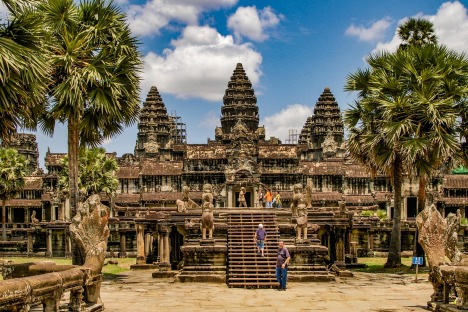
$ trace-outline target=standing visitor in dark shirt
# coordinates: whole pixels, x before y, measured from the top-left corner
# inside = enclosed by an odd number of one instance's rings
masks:
[[[276,273],[276,277],[279,283],[279,287],[278,290],[283,291],[287,290],[286,289],[287,275],[288,268],[288,264],[290,260],[290,256],[289,252],[285,246],[284,248],[284,243],[285,242],[281,241],[279,243],[279,247],[277,253]]]
[[[258,228],[255,233],[254,240],[256,242],[257,250],[257,254],[261,254],[262,257],[264,257],[264,244],[266,240],[266,236],[267,236],[266,232],[263,228],[263,225],[259,223]]]

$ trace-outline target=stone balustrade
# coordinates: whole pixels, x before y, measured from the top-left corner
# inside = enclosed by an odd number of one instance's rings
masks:
[[[12,277],[11,279],[0,281],[0,311],[28,311],[33,307],[42,306],[43,311],[47,312],[58,311],[63,311],[64,308],[70,311],[103,311],[103,304],[99,302],[98,298],[95,294],[96,289],[99,289],[102,276],[90,267],[84,266],[70,268],[70,265],[46,265],[39,263],[29,263],[31,264],[11,265],[4,266],[5,278]],[[62,298],[66,293],[69,293],[69,300],[66,307],[60,306]],[[17,275],[25,275],[32,274],[32,276],[13,278]],[[34,275],[34,274],[47,271],[48,269],[49,273]]]

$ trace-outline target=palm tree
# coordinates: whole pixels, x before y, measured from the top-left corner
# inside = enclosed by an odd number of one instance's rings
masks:
[[[435,34],[433,24],[429,21],[425,19],[411,18],[403,24],[399,26],[397,33],[400,38],[403,42],[400,46],[402,48],[413,45],[422,46],[428,44],[437,44],[437,38]]]
[[[104,148],[95,148],[89,149],[83,148],[80,149],[79,162],[79,186],[80,194],[87,196],[94,194],[105,193],[110,196],[114,196],[118,186],[118,180],[115,175],[115,173],[118,168],[117,162],[115,158],[111,156],[107,156]],[[64,156],[61,160],[61,165],[63,169],[59,175],[59,189],[66,192],[69,191],[68,158],[68,156]]]
[[[350,109],[345,111],[344,119],[350,133],[348,140],[349,151],[351,156],[368,167],[372,173],[382,172],[390,176],[394,192],[394,207],[393,224],[387,262],[385,266],[394,267],[401,265],[401,212],[403,172],[406,170],[402,152],[401,139],[405,132],[406,124],[403,113],[410,104],[407,100],[405,90],[398,80],[403,73],[393,70],[393,63],[401,61],[391,54],[383,53],[369,56],[367,60],[372,69],[359,70],[355,73],[348,75],[345,90],[358,92],[357,102]]]
[[[11,198],[25,186],[25,177],[27,173],[27,161],[22,155],[18,154],[17,150],[10,148],[0,148],[0,197],[2,200],[2,240],[6,242],[6,200]]]
[[[50,90],[52,105],[49,113],[55,120],[68,123],[69,191],[71,215],[75,216],[78,202],[78,166],[79,146],[96,145],[122,131],[124,126],[131,125],[137,121],[139,109],[139,74],[141,63],[136,40],[131,33],[124,16],[118,7],[103,0],[84,0],[78,5],[72,0],[46,0],[39,7],[52,38],[49,48],[52,53],[53,83]],[[73,263],[80,264],[79,255],[73,254]]]
[[[403,172],[414,173],[420,177],[420,190],[424,197],[421,202],[425,203],[425,193],[427,177],[449,159],[453,161],[460,161],[462,157],[457,124],[458,107],[467,94],[467,74],[468,64],[464,56],[440,46],[432,45],[408,46],[392,54],[386,53],[370,56],[368,62],[371,68],[367,70],[360,70],[348,76],[345,89],[349,91],[359,91],[357,103],[345,112],[345,123],[350,129],[349,145],[351,155],[375,171],[380,170],[390,175],[392,179],[395,193],[395,211],[389,256],[386,265],[392,267],[401,264],[400,250],[401,182]]]
[[[7,140],[16,130],[20,126],[31,128],[35,128],[38,117],[44,111],[45,97],[48,81],[48,65],[47,52],[42,43],[47,41],[47,34],[44,28],[43,21],[31,5],[34,1],[2,0],[9,13],[8,18],[0,23],[0,80],[0,138]]]

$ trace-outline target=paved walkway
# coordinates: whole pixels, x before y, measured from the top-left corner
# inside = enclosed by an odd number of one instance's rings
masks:
[[[419,283],[414,283],[414,276],[391,274],[378,274],[356,273],[354,278],[339,279],[335,282],[325,283],[289,283],[287,291],[283,292],[272,289],[253,289],[229,288],[224,284],[200,283],[175,283],[168,280],[160,280],[151,278],[151,271],[131,271],[120,275],[116,281],[104,281],[101,291],[101,296],[107,311],[117,312],[138,311],[234,311],[238,312],[257,311],[276,311],[280,312],[299,311],[335,311],[339,312],[352,311],[377,311],[381,312],[402,311],[426,311],[426,304],[432,293],[432,286],[427,280],[427,274],[419,276]]]

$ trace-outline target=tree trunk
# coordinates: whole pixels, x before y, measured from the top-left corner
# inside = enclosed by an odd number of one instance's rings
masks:
[[[418,199],[417,214],[418,214],[424,210],[426,206],[427,195],[426,192],[427,179],[426,175],[423,174],[419,176],[419,180]],[[419,235],[417,227],[416,228],[415,235],[414,240],[415,240],[414,244],[415,246],[414,251],[414,255],[418,257],[422,257],[423,259],[423,264],[420,266],[425,266],[425,254],[424,250],[418,241],[418,237]]]
[[[76,215],[77,211],[79,189],[78,184],[78,171],[79,137],[79,118],[69,118],[68,123],[68,155],[69,185],[70,210],[71,218],[72,218]],[[81,254],[77,245],[74,239],[72,237],[72,264],[77,265],[83,265],[83,260]]]
[[[394,173],[392,178],[393,182],[394,192],[394,210],[393,223],[388,256],[386,264],[385,262],[385,267],[397,267],[401,266],[401,212],[402,196],[401,196],[403,176],[403,166],[401,157],[397,156],[394,162]]]
[[[2,198],[2,240],[5,241],[7,240],[6,233],[6,198],[4,198],[6,197]]]

